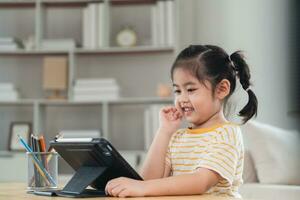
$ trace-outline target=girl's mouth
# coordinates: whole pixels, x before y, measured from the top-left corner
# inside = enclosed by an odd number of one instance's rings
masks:
[[[191,113],[195,110],[191,107],[183,107],[182,110],[185,116],[187,116],[191,115]]]

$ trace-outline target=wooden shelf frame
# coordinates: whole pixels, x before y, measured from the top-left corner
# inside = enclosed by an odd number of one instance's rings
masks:
[[[98,49],[87,49],[79,48],[72,50],[42,50],[44,49],[36,50],[27,50],[23,49],[15,50],[0,50],[0,56],[28,56],[59,55],[66,55],[70,53],[73,53],[78,55],[109,54],[129,54],[134,53],[132,54],[141,53],[156,53],[169,52],[173,52],[176,48],[171,46],[170,47],[166,46],[165,47],[145,46],[137,46],[135,47],[127,47],[129,48],[121,47],[110,47]]]
[[[81,7],[85,6],[89,3],[95,3],[100,2],[107,1],[112,5],[133,5],[150,4],[154,4],[158,1],[156,0],[1,0],[0,3],[0,8],[5,7],[22,7],[26,6],[27,7],[33,7],[37,4],[39,3],[46,7]]]

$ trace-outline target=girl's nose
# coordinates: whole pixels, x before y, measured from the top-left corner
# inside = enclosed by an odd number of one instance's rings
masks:
[[[177,98],[178,103],[185,103],[189,101],[188,96],[187,98],[187,94],[186,96],[183,92],[182,94],[180,94]]]

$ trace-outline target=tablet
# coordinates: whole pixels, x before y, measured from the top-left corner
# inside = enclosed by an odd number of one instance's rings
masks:
[[[112,145],[106,139],[102,138],[62,138],[50,142],[50,146],[54,148],[63,159],[75,170],[75,174],[64,188],[58,195],[63,196],[81,197],[90,196],[104,196],[105,194],[104,190],[106,185],[109,180],[120,177],[126,177],[138,180],[143,180],[140,176],[127,162]],[[87,190],[86,186],[91,186],[95,190]]]

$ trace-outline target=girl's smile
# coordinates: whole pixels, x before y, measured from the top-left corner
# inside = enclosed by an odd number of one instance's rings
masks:
[[[192,106],[186,105],[181,105],[181,109],[185,117],[187,117],[191,115],[194,111],[194,108]]]
[[[202,126],[207,122],[211,120],[215,120],[220,121],[219,116],[219,111],[221,111],[221,102],[213,97],[212,87],[209,81],[203,80],[205,81],[201,82],[187,70],[181,68],[177,68],[174,72],[173,79],[174,92],[175,96],[176,104],[177,109],[183,114],[184,118],[196,128]]]

